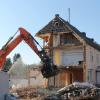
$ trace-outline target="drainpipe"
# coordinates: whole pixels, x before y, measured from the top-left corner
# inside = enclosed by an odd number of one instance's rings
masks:
[[[85,83],[86,79],[86,47],[87,46],[83,45],[83,58],[84,56],[83,60],[84,58],[83,65],[83,80]]]

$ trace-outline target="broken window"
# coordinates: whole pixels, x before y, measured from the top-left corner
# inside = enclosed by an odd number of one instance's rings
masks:
[[[72,33],[64,33],[66,34],[61,34],[60,37],[60,43],[61,45],[66,44],[79,44],[80,42],[76,39],[77,38],[73,36]]]

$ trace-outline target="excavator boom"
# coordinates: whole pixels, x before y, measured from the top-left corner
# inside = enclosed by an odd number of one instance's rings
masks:
[[[52,62],[51,64],[51,59],[49,57],[46,53],[45,51],[39,44],[31,34],[23,28],[19,28],[20,33],[14,40],[12,36],[10,39],[11,40],[7,40],[9,41],[4,45],[0,51],[0,66],[1,70],[3,70],[3,66],[6,60],[6,58],[13,49],[16,48],[17,45],[21,43],[21,41],[23,41],[24,40],[30,47],[40,58],[43,63],[43,66],[41,68],[42,75],[46,78],[56,75],[58,72],[57,68]],[[41,48],[41,52],[40,50],[38,50],[37,46],[38,44]]]

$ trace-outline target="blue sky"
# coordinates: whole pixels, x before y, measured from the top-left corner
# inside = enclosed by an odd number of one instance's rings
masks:
[[[100,1],[98,0],[0,0],[0,48],[2,47],[9,38],[10,37],[16,32],[19,27],[23,27],[26,29],[34,36],[36,32],[40,30],[43,27],[51,20],[54,18],[55,14],[60,14],[60,18],[61,17],[66,20],[68,20],[68,8],[70,8],[71,12],[71,24],[78,28],[80,31],[85,32],[86,32],[88,37],[94,38],[100,45],[100,19],[99,21],[100,15]],[[24,62],[24,63],[28,64],[37,63],[40,61],[37,55],[23,42],[18,46],[18,47],[14,49],[8,57],[12,57],[15,53],[20,53]],[[41,40],[39,39],[36,40],[40,42],[41,45]]]

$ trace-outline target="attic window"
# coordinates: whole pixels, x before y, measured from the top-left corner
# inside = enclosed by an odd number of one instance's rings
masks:
[[[55,20],[54,26],[57,26],[58,28],[59,24],[57,21],[56,21]]]

